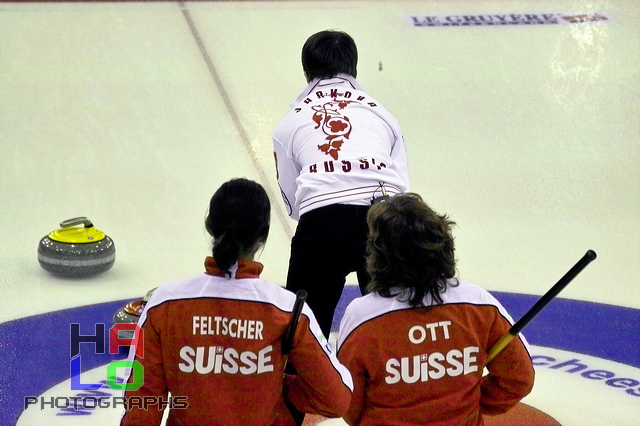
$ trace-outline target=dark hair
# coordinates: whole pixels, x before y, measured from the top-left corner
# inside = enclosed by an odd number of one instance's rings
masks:
[[[371,207],[367,217],[369,232],[367,247],[367,269],[372,278],[368,289],[385,297],[395,297],[406,292],[406,300],[410,306],[424,306],[423,298],[428,294],[432,297],[432,304],[442,304],[441,294],[447,289],[447,279],[454,278],[456,271],[454,252],[454,239],[451,233],[451,227],[456,224],[445,215],[439,215],[423,202],[418,194],[409,193],[395,196],[384,202],[375,204]],[[391,290],[395,287],[398,291]]]
[[[224,183],[211,198],[208,215],[205,221],[206,230],[214,237],[212,254],[218,268],[229,275],[229,269],[238,259],[256,249],[256,244],[264,244],[269,233],[270,215],[270,203],[267,193],[261,185],[253,181],[242,178],[237,178]]]
[[[302,63],[303,69],[307,76],[308,81],[318,78],[330,78],[340,73],[346,74],[355,78],[357,74],[358,51],[354,41],[351,36],[344,32],[331,30],[325,30],[317,33],[309,37],[305,43],[302,50]]]

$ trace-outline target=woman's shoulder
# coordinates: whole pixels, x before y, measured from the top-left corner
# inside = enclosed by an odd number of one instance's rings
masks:
[[[499,303],[490,292],[478,285],[469,282],[456,279],[448,279],[446,290],[441,294],[444,303],[459,303],[482,304],[490,304],[495,305]]]

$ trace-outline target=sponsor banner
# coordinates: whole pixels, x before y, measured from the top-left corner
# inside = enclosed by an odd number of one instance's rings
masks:
[[[640,424],[640,369],[632,366],[575,352],[540,346],[531,346],[531,353],[536,373],[536,381],[532,393],[523,399],[524,403],[542,410],[563,425],[607,425],[634,426]]]
[[[501,26],[524,25],[560,25],[590,23],[606,23],[611,22],[611,18],[605,13],[599,12],[590,12],[588,13],[542,13],[508,14],[466,15],[415,15],[407,17],[408,23],[414,27],[438,27],[461,26]]]

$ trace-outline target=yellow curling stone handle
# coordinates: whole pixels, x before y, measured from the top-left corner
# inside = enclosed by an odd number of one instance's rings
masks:
[[[106,236],[103,232],[93,227],[92,221],[85,217],[78,217],[66,220],[60,223],[61,228],[53,231],[48,235],[50,239],[59,242],[73,244],[78,244],[95,243],[105,238]],[[78,225],[84,225],[81,229]]]

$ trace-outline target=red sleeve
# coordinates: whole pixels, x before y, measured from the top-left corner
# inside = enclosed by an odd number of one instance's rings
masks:
[[[145,425],[160,425],[164,409],[164,405],[159,410],[157,404],[153,404],[143,407],[143,397],[160,397],[166,402],[168,392],[165,380],[159,336],[153,325],[153,318],[155,313],[153,309],[148,312],[146,321],[142,327],[144,343],[144,350],[143,357],[135,356],[135,360],[143,366],[144,378],[142,386],[137,390],[130,390],[125,392],[126,406],[127,408],[121,422],[121,426]],[[129,377],[128,383],[132,383],[134,377]]]
[[[524,397],[530,393],[533,387],[535,374],[532,361],[528,351],[520,337],[515,337],[487,366],[489,373],[482,380],[480,405],[483,414],[494,415],[504,413],[514,406]],[[510,329],[511,325],[502,317],[498,315],[492,326],[489,348]]]
[[[350,345],[351,341],[348,338],[341,347],[338,358],[348,369],[352,376],[354,389],[352,395],[350,405],[347,412],[344,416],[344,420],[350,425],[357,424],[360,420],[362,411],[364,404],[364,398],[366,382],[366,369],[359,359],[357,355],[363,351],[358,349],[355,345]]]
[[[289,360],[298,373],[295,377],[289,379],[286,384],[285,395],[301,412],[317,414],[327,417],[341,417],[346,413],[351,398],[350,375],[347,369],[339,363],[328,343],[322,335],[317,338],[312,332],[309,325],[309,319],[305,316],[301,316],[294,341],[294,346],[289,356]],[[321,334],[318,327],[317,333]]]

